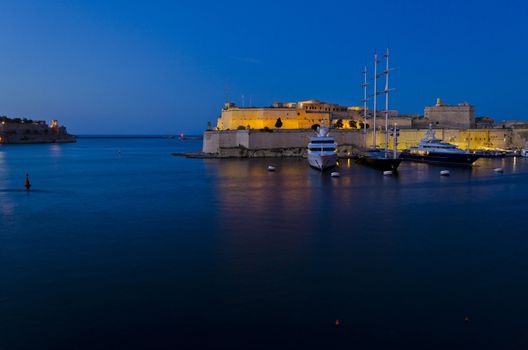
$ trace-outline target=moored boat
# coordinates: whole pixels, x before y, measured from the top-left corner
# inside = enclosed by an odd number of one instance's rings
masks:
[[[422,162],[434,164],[440,164],[456,166],[471,166],[475,161],[481,157],[479,154],[470,153],[463,150],[452,144],[445,142],[435,137],[435,133],[431,126],[430,126],[426,133],[426,135],[417,146],[408,148],[401,153],[400,156],[403,160]]]
[[[525,146],[521,151],[521,157],[526,158],[528,158],[528,142],[526,142]]]
[[[356,160],[357,163],[367,165],[379,170],[395,172],[402,161],[398,156],[397,151],[397,139],[399,132],[397,127],[391,128],[389,132],[388,119],[389,113],[389,102],[388,98],[389,90],[389,73],[391,69],[389,66],[389,52],[388,48],[384,56],[386,63],[386,68],[379,76],[377,72],[378,58],[376,53],[374,56],[374,76],[373,81],[374,85],[373,102],[373,143],[375,146],[359,156]],[[385,149],[377,148],[376,135],[377,98],[378,94],[385,94]],[[366,66],[363,72],[364,76],[364,82],[363,86],[364,92],[364,119],[366,124],[367,96],[366,93],[367,81],[366,72]],[[383,75],[385,76],[385,89],[381,91],[377,91],[377,78]],[[389,141],[389,134],[390,132],[393,136],[393,150],[389,151],[388,145]],[[364,131],[365,137],[365,146],[366,148],[366,125]]]
[[[504,158],[505,156],[505,152],[498,150],[478,150],[475,152],[474,153],[478,155],[482,158]]]
[[[379,170],[386,171],[396,171],[402,160],[397,157],[393,157],[390,153],[392,152],[386,152],[381,149],[372,149],[363,154],[358,156],[356,163],[367,165]]]
[[[336,166],[337,158],[337,152],[336,154],[337,145],[334,137],[328,135],[329,131],[326,127],[319,127],[318,130],[317,135],[311,138],[308,147],[308,159],[309,165],[321,171],[333,168]]]

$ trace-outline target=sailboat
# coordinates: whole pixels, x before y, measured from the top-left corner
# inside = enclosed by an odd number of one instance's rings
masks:
[[[394,146],[392,154],[388,149],[388,143],[389,129],[388,125],[389,105],[389,55],[389,48],[384,56],[386,61],[386,69],[379,76],[377,72],[378,58],[376,53],[374,56],[374,79],[373,83],[374,87],[373,102],[373,147],[368,148],[366,144],[366,110],[367,106],[366,91],[366,66],[364,71],[364,111],[365,127],[364,131],[365,135],[365,148],[368,150],[357,158],[357,163],[364,164],[383,171],[396,171],[401,161],[397,153],[397,141],[398,131],[396,126],[391,130],[394,141]],[[385,149],[379,148],[376,141],[376,131],[377,97],[380,94],[385,94]],[[385,75],[385,89],[382,91],[377,91],[377,80],[381,75]]]

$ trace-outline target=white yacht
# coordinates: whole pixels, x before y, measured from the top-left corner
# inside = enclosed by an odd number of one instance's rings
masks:
[[[322,171],[323,170],[335,167],[337,160],[337,152],[336,154],[337,145],[334,137],[328,135],[328,128],[318,126],[317,135],[311,138],[308,147],[308,159],[310,166],[311,166]]]
[[[525,158],[528,158],[528,141],[525,145],[525,146],[521,151],[521,156]]]
[[[403,151],[400,155],[401,159],[436,164],[471,166],[481,155],[467,152],[450,143],[444,142],[442,140],[435,137],[435,132],[430,125],[425,137],[422,139],[418,146],[412,147]]]

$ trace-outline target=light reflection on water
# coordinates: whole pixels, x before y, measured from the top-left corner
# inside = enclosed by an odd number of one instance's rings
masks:
[[[82,140],[77,144],[0,148],[0,273],[3,282],[0,291],[0,345],[4,348],[35,348],[35,344],[51,348],[147,348],[162,344],[177,348],[291,348],[329,348],[336,345],[360,348],[456,348],[459,344],[482,348],[517,344],[524,337],[528,287],[528,237],[524,222],[528,192],[528,159],[481,159],[473,169],[450,168],[451,177],[439,176],[443,167],[404,162],[395,176],[384,176],[378,171],[342,159],[339,179],[309,168],[304,159],[201,160],[170,157],[171,152],[200,149],[200,143],[171,140]],[[25,193],[22,189],[24,172],[30,172],[35,192]],[[465,313],[476,320],[469,331],[462,323]],[[335,318],[343,319],[342,327],[335,331]],[[274,173],[266,170],[271,163],[278,168]],[[502,175],[492,170],[503,166]]]

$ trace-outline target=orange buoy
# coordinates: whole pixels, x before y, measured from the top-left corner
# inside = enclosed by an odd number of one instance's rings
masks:
[[[29,180],[29,176],[26,172],[26,178],[25,183],[24,187],[25,185],[26,190],[30,190],[31,185]]]
[[[336,327],[339,327],[340,325],[340,320],[338,319],[336,319],[335,324]]]

